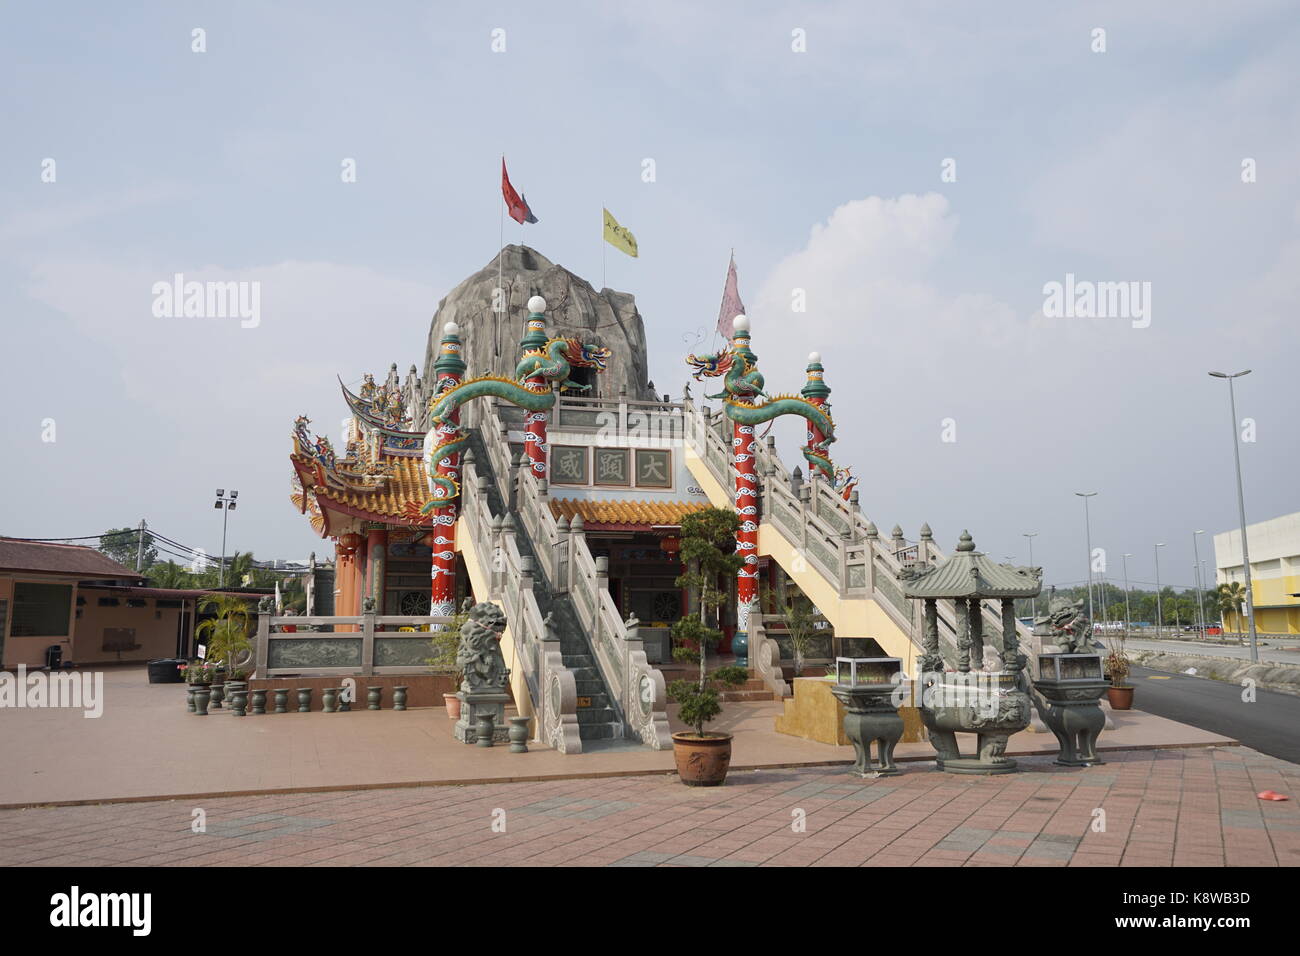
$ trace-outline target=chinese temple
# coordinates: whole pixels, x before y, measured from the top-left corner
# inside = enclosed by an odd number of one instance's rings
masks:
[[[718,650],[751,670],[749,692],[788,697],[792,638],[771,595],[801,591],[816,609],[823,662],[843,653],[897,658],[910,675],[925,645],[920,611],[904,592],[910,573],[944,558],[925,525],[918,541],[907,541],[898,525],[886,539],[859,506],[856,479],[830,457],[836,435],[822,355],[811,353],[799,391],[777,392],[764,381],[748,318],[736,315],[730,340],[718,353],[684,356],[687,370],[700,385],[720,379],[716,394],[659,394],[648,378],[644,322],[631,295],[593,286],[528,247],[510,246],[443,298],[432,321],[422,376],[413,365],[403,381],[395,363],[381,382],[364,370],[347,370],[340,395],[348,417],[337,448],[300,415],[292,432],[293,502],[321,537],[334,540],[337,558],[335,615],[376,614],[375,630],[395,629],[382,616],[450,616],[468,596],[500,605],[507,623],[499,643],[510,670],[511,694],[521,714],[534,715],[536,738],[567,754],[600,747],[602,742],[632,738],[658,750],[670,747],[664,672],[672,669],[668,627],[688,611],[688,597],[675,583],[682,516],[710,506],[737,510],[736,550],[745,559],[730,588],[733,599],[719,622],[727,638]],[[788,470],[762,428],[782,415],[803,418],[807,428],[800,466]],[[942,648],[954,647],[966,619],[946,597],[927,608],[926,626]],[[992,636],[1009,624],[982,607],[974,610]]]

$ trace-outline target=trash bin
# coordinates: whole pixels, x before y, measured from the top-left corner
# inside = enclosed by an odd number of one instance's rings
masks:
[[[48,670],[59,670],[62,666],[62,645],[56,644],[47,646],[45,654],[45,665]]]
[[[180,667],[186,661],[176,658],[158,659],[149,661],[147,665],[148,671],[148,682],[152,684],[157,683],[182,683]]]

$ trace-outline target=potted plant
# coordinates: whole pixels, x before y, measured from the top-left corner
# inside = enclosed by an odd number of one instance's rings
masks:
[[[451,692],[442,694],[449,719],[457,720],[461,717],[462,700],[457,694],[464,678],[463,669],[458,661],[461,628],[468,619],[468,611],[473,599],[467,599],[461,610],[454,615],[450,623],[438,626],[441,630],[431,631],[431,642],[432,654],[426,661],[433,674],[450,677],[452,684]]]
[[[1111,686],[1107,690],[1107,697],[1113,710],[1128,710],[1132,708],[1134,688],[1127,680],[1131,669],[1131,660],[1127,657],[1125,638],[1117,634],[1112,640],[1112,647],[1105,661],[1105,669],[1111,681]]]
[[[792,593],[787,585],[775,591],[765,586],[762,590],[764,603],[773,608],[775,616],[779,617],[785,626],[793,660],[793,673],[796,678],[802,676],[806,661],[818,638],[816,627],[819,615],[811,601],[801,593]]]
[[[678,718],[693,729],[672,734],[675,760],[680,780],[688,786],[717,786],[723,783],[730,765],[732,734],[705,732],[704,725],[719,716],[722,710],[720,686],[738,686],[748,680],[747,668],[732,665],[707,673],[707,650],[719,642],[723,633],[708,622],[727,598],[717,582],[734,578],[744,561],[731,550],[739,520],[733,511],[709,508],[682,517],[681,556],[688,570],[675,580],[676,586],[693,590],[698,606],[698,615],[686,615],[672,626],[675,659],[699,663],[699,678],[674,680],[667,689],[668,697],[679,705]]]

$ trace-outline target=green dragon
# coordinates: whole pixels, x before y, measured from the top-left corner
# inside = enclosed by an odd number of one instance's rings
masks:
[[[752,361],[730,348],[715,354],[689,355],[685,361],[693,367],[695,378],[724,376],[724,392],[704,397],[724,399],[727,417],[741,425],[759,425],[784,415],[796,415],[804,418],[820,430],[824,438],[814,446],[804,446],[801,450],[809,465],[830,478],[834,477],[835,467],[828,453],[828,445],[835,440],[834,424],[827,410],[805,398],[793,395],[768,396],[763,390],[764,378]],[[762,396],[768,400],[760,405],[752,402],[755,396]]]
[[[465,450],[470,436],[452,420],[457,410],[469,401],[484,397],[497,397],[533,413],[545,413],[555,404],[554,385],[586,392],[591,386],[570,381],[569,375],[573,367],[595,368],[599,374],[606,370],[611,351],[605,347],[584,343],[577,339],[560,337],[549,339],[542,348],[525,352],[516,368],[516,380],[495,376],[484,376],[457,384],[440,392],[429,400],[429,429],[424,439],[424,462],[432,499],[419,509],[421,514],[428,514],[458,497],[460,490],[455,479],[435,473],[439,462]]]

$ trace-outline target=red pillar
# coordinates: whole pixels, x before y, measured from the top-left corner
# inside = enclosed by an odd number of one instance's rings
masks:
[[[737,553],[742,556],[744,563],[737,575],[737,633],[746,634],[749,614],[757,599],[759,574],[757,548],[758,530],[757,481],[754,450],[754,426],[733,422],[733,461],[736,473],[735,496],[737,515],[740,523],[736,536]],[[736,316],[733,325],[733,350],[756,365],[757,359],[749,348],[750,336],[748,319],[744,315]]]
[[[431,554],[431,591],[430,614],[434,616],[451,616],[455,614],[456,578],[455,529],[458,498],[434,510],[432,516],[433,527],[430,533]],[[440,355],[434,366],[437,377],[436,393],[440,394],[460,383],[465,369],[465,364],[462,359],[458,324],[449,321],[444,327]],[[459,481],[459,467],[460,457],[459,453],[444,457],[434,464],[436,475]],[[458,409],[448,421],[437,427],[437,438],[439,445],[445,442],[458,432],[459,414]]]
[[[533,477],[546,480],[548,472],[547,462],[548,454],[547,435],[548,411],[527,411],[524,436],[525,452],[529,460]],[[528,302],[529,313],[526,323],[526,332],[520,343],[522,352],[544,349],[547,341],[544,314],[546,303],[542,296],[532,296]],[[548,388],[547,380],[541,374],[525,378],[525,385],[540,390]]]

